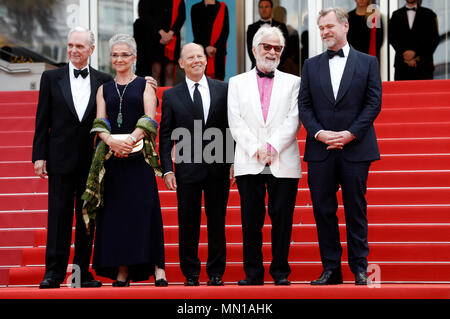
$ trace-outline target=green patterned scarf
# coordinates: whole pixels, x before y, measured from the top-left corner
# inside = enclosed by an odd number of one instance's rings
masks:
[[[94,154],[87,182],[85,191],[82,196],[82,200],[84,200],[83,209],[83,218],[87,228],[88,234],[90,230],[90,222],[95,221],[97,212],[103,207],[104,181],[105,170],[104,163],[114,154],[103,140],[97,146]],[[158,155],[156,151],[156,140],[158,123],[144,114],[137,122],[136,127],[140,128],[145,132],[144,145],[142,150],[145,160],[154,170],[156,176],[161,177],[162,173]],[[97,134],[102,132],[111,133],[110,125],[107,119],[98,118],[94,120],[91,132]]]

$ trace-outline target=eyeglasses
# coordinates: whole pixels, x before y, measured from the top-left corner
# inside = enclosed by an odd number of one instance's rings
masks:
[[[265,51],[272,51],[270,50],[274,49],[274,51],[278,53],[282,51],[283,47],[283,46],[272,45],[265,43],[260,43],[260,45],[262,45]]]
[[[126,59],[134,55],[135,54],[114,54],[116,53],[110,55],[112,59],[117,59],[119,58]]]

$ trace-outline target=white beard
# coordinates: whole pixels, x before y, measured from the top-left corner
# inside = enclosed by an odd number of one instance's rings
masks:
[[[272,60],[266,59],[266,56],[262,58],[260,57],[262,56],[258,55],[256,57],[256,63],[258,67],[261,71],[270,72],[275,71],[275,70],[278,66],[280,62],[280,60],[275,57],[275,60]]]

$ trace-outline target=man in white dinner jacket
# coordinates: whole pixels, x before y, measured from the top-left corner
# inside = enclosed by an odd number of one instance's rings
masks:
[[[285,43],[282,32],[276,27],[264,26],[258,30],[253,39],[253,53],[256,59],[256,67],[250,71],[233,77],[229,80],[228,99],[228,117],[231,133],[236,143],[234,163],[234,172],[241,200],[241,213],[243,233],[243,255],[246,278],[238,282],[239,285],[264,285],[264,273],[262,247],[262,232],[266,211],[265,205],[266,191],[268,195],[268,212],[271,219],[272,259],[269,272],[273,278],[276,285],[290,285],[288,278],[290,271],[288,260],[292,229],[293,216],[301,171],[297,135],[301,125],[298,114],[298,97],[300,78],[277,70]]]

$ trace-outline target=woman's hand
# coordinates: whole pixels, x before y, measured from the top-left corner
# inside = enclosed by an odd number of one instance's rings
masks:
[[[128,155],[132,150],[135,144],[131,137],[128,137],[124,140],[117,139],[113,137],[110,135],[106,141],[106,144],[110,146],[111,149],[116,157],[121,158],[128,157]]]

